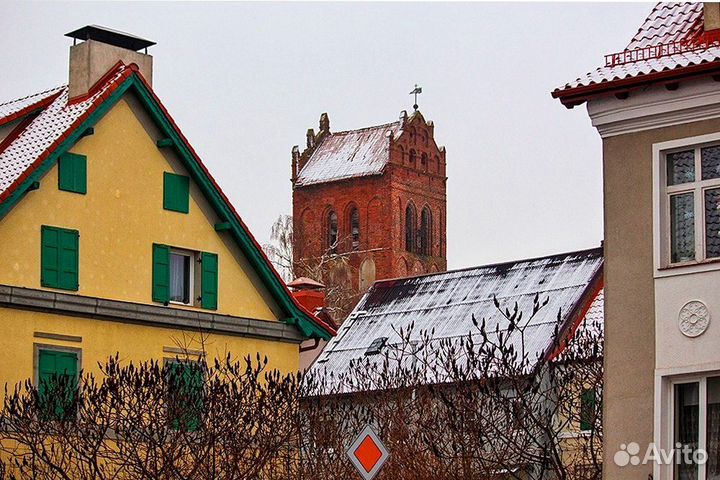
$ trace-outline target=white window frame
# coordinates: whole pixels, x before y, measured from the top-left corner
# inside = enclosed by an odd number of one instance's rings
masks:
[[[190,258],[189,265],[189,302],[187,303],[173,300],[169,300],[169,303],[177,305],[191,306],[195,306],[196,302],[195,279],[195,265],[198,259],[198,252],[194,252],[194,251],[170,247],[170,257],[174,254],[186,256]],[[170,272],[170,277],[172,282],[172,269]],[[170,262],[170,268],[172,268],[172,262]]]
[[[720,179],[702,180],[700,149],[707,146],[720,145],[720,133],[715,133],[653,144],[653,218],[655,278],[691,273],[720,270],[720,258],[706,258],[705,245],[705,228],[704,191],[711,188],[720,188]],[[669,198],[671,194],[685,193],[694,191],[695,227],[695,260],[679,263],[671,263],[670,205]],[[674,152],[695,149],[695,182],[667,187],[667,155]]]

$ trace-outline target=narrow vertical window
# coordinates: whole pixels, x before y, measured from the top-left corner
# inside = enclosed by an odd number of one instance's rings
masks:
[[[412,166],[415,166],[416,160],[416,153],[414,149],[411,149],[409,153],[409,161]]]
[[[670,203],[671,241],[671,254],[673,263],[685,262],[695,260],[695,226],[694,203],[694,194],[693,192],[670,196]]]
[[[330,211],[328,215],[328,227],[327,242],[327,246],[331,253],[336,253],[337,249],[338,237],[338,220],[337,215],[334,211]]]
[[[675,417],[674,430],[675,434],[674,443],[679,444],[681,451],[686,448],[693,452],[699,447],[699,384],[695,382],[693,383],[681,384],[675,385]],[[698,465],[694,463],[687,463],[683,462],[676,465],[676,479],[696,479],[698,474]]]
[[[427,256],[431,254],[432,246],[432,240],[431,236],[432,228],[432,216],[429,209],[426,206],[422,211],[421,215],[420,238],[420,253]]]
[[[353,207],[350,214],[350,228],[352,239],[352,246],[353,250],[357,250],[359,248],[360,240],[360,220],[359,213],[357,208]]]
[[[170,257],[170,301],[186,304],[191,304],[190,290],[191,272],[191,259],[190,255],[176,252],[171,252]]]
[[[706,431],[707,439],[705,448],[708,454],[706,478],[710,480],[720,479],[720,377],[711,377],[707,379],[707,388]]]
[[[205,403],[204,380],[203,364],[195,362],[170,361],[166,365],[168,400],[168,418],[170,425],[173,429],[192,432],[198,430],[201,426]]]
[[[596,413],[596,392],[594,388],[583,389],[580,398],[580,427],[581,431],[590,431],[595,423]]]
[[[416,226],[415,222],[416,214],[414,206],[412,204],[408,204],[406,208],[405,215],[405,238],[406,250],[409,252],[416,252]]]

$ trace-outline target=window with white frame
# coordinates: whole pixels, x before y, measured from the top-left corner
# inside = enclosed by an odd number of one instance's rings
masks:
[[[674,462],[674,478],[678,480],[720,480],[720,376],[711,376],[673,383],[673,406],[672,437],[673,443],[676,448],[675,455],[681,455]],[[696,455],[694,459],[701,459],[700,463],[693,461],[693,452],[701,450],[707,453],[706,461],[702,463],[702,457]],[[683,451],[689,452],[686,456]]]
[[[672,265],[716,259],[720,259],[720,145],[708,145],[704,146],[690,147],[664,152],[664,212],[667,228],[666,264]]]
[[[171,249],[170,254],[170,301],[183,304],[189,304],[193,303],[194,287],[194,268],[196,254],[185,251]]]

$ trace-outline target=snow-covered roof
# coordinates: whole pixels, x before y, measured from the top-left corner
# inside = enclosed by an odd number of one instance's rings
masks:
[[[675,71],[720,60],[720,48],[715,37],[707,38],[704,29],[703,3],[656,3],[652,11],[624,50],[617,54],[607,55],[606,64],[558,88],[553,92],[553,96],[561,98],[573,94],[575,90],[604,85],[611,86],[613,82],[648,79],[649,75]]]
[[[132,69],[120,64],[106,80],[87,98],[68,103],[68,86],[44,92],[0,105],[0,124],[22,111],[33,110],[35,105],[41,105],[53,95],[57,95],[49,105],[45,106],[27,126],[18,127],[18,131],[7,138],[0,153],[0,201],[10,193],[13,187],[24,178],[27,171],[47,154],[56,143],[60,141],[98,104],[102,102],[106,93],[127,77]]]
[[[532,312],[534,299],[538,294],[542,303],[546,297],[548,302],[530,321],[523,320],[524,334],[518,328],[509,334],[517,352],[525,351],[530,359],[552,354],[556,328],[561,331],[572,326],[567,323],[579,321],[578,317],[587,310],[587,318],[594,324],[603,317],[603,296],[587,297],[599,291],[602,274],[603,256],[601,247],[589,250],[408,278],[378,281],[373,285],[340,328],[336,337],[330,341],[311,369],[311,373],[322,376],[331,372],[336,379],[352,374],[353,364],[362,361],[382,362],[384,355],[367,355],[368,349],[379,339],[386,338],[385,349],[403,342],[398,332],[412,327],[411,341],[420,341],[423,332],[431,332],[432,342],[467,338],[469,334],[481,336],[472,319],[486,320],[486,331],[494,332],[497,326],[501,332],[508,330],[509,322],[495,307],[494,297],[500,302],[501,308],[513,309],[516,301],[526,320]],[[326,387],[329,391],[338,386],[331,381]],[[352,386],[343,385],[344,391],[352,391]]]
[[[328,133],[313,150],[308,160],[298,174],[295,182],[295,186],[302,186],[364,176],[381,174],[383,170],[389,161],[389,154],[390,136],[398,136],[400,129],[400,121],[392,123],[342,132]]]

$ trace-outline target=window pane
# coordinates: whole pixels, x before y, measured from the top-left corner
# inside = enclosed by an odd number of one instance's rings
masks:
[[[695,451],[698,447],[699,431],[699,383],[691,383],[687,384],[680,384],[675,386],[675,417],[674,421],[675,439],[675,443],[681,444],[680,451],[682,451],[686,445],[691,451]],[[690,463],[676,463],[676,479],[681,480],[697,480],[698,470],[697,465]]]
[[[170,264],[170,300],[183,303],[190,303],[189,285],[190,256],[175,253],[171,253]]]
[[[694,193],[683,194],[671,196],[670,201],[671,229],[671,261],[674,263],[690,261],[695,259],[694,216]]]
[[[706,447],[708,455],[707,468],[706,476],[707,480],[720,480],[720,377],[710,377],[707,381],[707,410],[706,431],[707,438]]]
[[[706,254],[707,258],[716,258],[720,257],[720,189],[711,189],[705,191],[705,222]]]
[[[694,151],[690,149],[690,151],[678,152],[667,155],[667,179],[668,185],[676,185],[695,181],[695,162]]]
[[[704,180],[720,178],[720,146],[701,148],[702,178]]]

